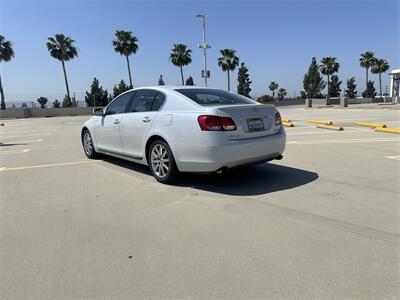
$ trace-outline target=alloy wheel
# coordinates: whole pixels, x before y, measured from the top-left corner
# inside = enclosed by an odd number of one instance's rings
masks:
[[[153,148],[151,152],[151,162],[152,168],[157,176],[161,178],[165,177],[168,173],[170,165],[170,163],[168,153],[166,148],[161,144],[156,144]]]

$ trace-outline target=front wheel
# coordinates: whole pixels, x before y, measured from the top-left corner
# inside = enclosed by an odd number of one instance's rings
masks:
[[[82,134],[82,145],[85,153],[88,158],[93,159],[98,157],[98,153],[95,151],[92,138],[90,133],[89,130],[85,129]]]
[[[155,140],[151,145],[149,151],[149,164],[152,175],[156,178],[156,180],[162,183],[171,183],[175,179],[179,172],[176,165],[172,152],[169,146],[165,141],[161,140]]]

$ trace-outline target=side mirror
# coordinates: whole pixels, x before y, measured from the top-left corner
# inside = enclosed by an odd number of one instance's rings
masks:
[[[103,109],[101,108],[94,108],[93,111],[93,115],[98,116],[103,116],[104,114]]]

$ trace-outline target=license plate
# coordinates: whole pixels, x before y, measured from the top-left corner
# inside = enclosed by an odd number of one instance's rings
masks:
[[[247,119],[248,129],[250,132],[259,131],[263,131],[264,129],[264,122],[262,118],[250,118],[252,119]]]

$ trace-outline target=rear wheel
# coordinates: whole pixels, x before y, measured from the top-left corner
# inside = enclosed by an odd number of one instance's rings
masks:
[[[93,159],[98,157],[100,155],[94,150],[93,140],[89,131],[90,130],[85,129],[82,134],[82,145],[85,153],[88,158]]]
[[[150,145],[148,156],[150,169],[152,174],[156,179],[158,181],[162,183],[171,183],[175,179],[179,172],[176,165],[172,152],[169,146],[165,141],[161,140],[156,140]]]

